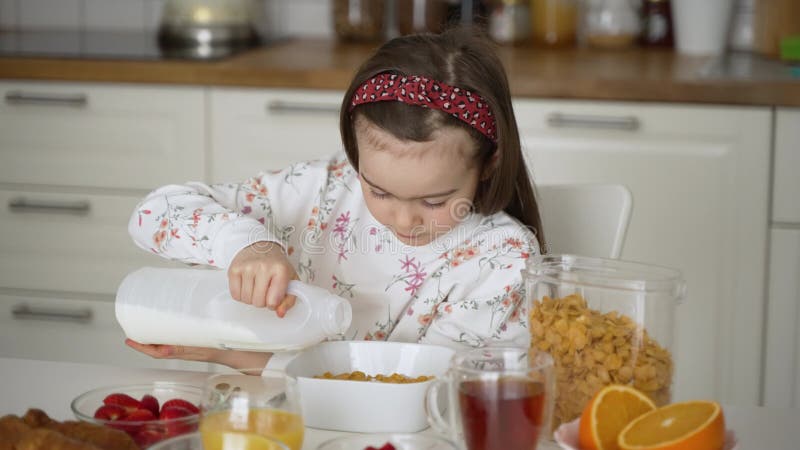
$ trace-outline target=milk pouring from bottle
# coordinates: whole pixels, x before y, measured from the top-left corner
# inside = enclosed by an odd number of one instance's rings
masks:
[[[118,289],[115,304],[116,317],[128,338],[145,344],[165,344],[262,351],[280,351],[304,348],[344,333],[350,325],[352,312],[349,302],[321,288],[295,281],[289,282],[288,293],[297,297],[297,301],[282,319],[274,311],[235,301],[230,295],[226,271],[218,270],[158,268],[144,267],[126,276]]]

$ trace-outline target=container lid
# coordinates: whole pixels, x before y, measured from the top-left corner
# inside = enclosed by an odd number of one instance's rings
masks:
[[[800,61],[800,34],[799,35],[786,37],[781,40],[780,47],[781,59],[789,61]]]
[[[526,276],[533,277],[554,283],[566,283],[576,285],[649,293],[663,293],[671,295],[676,299],[684,298],[686,287],[680,271],[666,267],[627,261],[571,255],[537,255],[529,258],[526,268]]]

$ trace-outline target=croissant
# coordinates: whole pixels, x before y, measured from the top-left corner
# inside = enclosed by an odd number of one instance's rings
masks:
[[[0,418],[0,450],[14,450],[17,444],[27,432],[31,431],[31,427],[26,424],[23,420],[16,416],[12,415],[8,415]]]
[[[48,425],[54,422],[45,412],[39,409],[34,408],[30,408],[25,414],[22,418],[25,424],[32,428],[37,428]]]
[[[139,448],[130,436],[121,431],[85,422],[73,421],[67,421],[61,422],[51,419],[44,411],[30,408],[22,418],[11,415],[0,418],[0,450],[139,450]]]
[[[32,429],[26,433],[16,445],[16,450],[41,450],[45,449],[60,450],[100,450],[100,448],[88,443],[67,437],[53,430],[41,428]]]
[[[56,431],[68,437],[82,441],[93,445],[104,450],[139,450],[138,446],[129,435],[122,431],[85,422],[73,421],[66,421],[62,422],[52,422],[44,427]]]

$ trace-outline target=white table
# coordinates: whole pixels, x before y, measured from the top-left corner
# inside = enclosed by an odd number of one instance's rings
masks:
[[[165,381],[183,382],[200,386],[208,374],[195,372],[143,369],[132,369],[101,365],[0,358],[0,416],[7,414],[22,414],[29,408],[36,406],[58,420],[73,419],[69,404],[74,397],[90,389],[105,385],[149,382],[158,380]],[[738,407],[725,405],[724,410],[728,428],[733,429],[738,437],[740,450],[800,450],[800,409],[783,410],[754,407]],[[307,428],[303,450],[314,450],[321,442],[344,433]],[[557,445],[548,442],[538,448],[544,450],[557,450]]]

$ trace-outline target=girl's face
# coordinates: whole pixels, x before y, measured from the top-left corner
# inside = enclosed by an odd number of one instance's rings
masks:
[[[362,117],[357,117],[355,121],[355,131],[359,152],[359,178],[367,207],[376,220],[388,228],[406,245],[417,246],[425,245],[449,231],[469,214],[479,180],[480,170],[474,162],[475,144],[465,130],[455,127],[446,127],[435,132],[428,142],[402,141]]]

